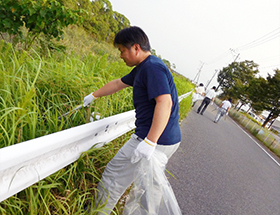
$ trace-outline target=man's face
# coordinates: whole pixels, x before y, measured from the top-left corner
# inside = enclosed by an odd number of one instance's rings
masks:
[[[127,66],[132,67],[136,65],[138,61],[136,57],[137,57],[137,50],[134,45],[129,49],[122,45],[118,44],[117,46],[120,52],[120,58],[123,59]]]

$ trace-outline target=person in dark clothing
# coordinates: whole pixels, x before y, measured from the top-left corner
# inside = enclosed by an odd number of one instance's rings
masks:
[[[202,102],[197,111],[198,115],[200,113],[202,116],[205,111],[207,107],[210,103],[212,100],[212,104],[214,102],[216,95],[216,91],[215,93],[216,87],[214,86],[209,90],[207,91],[205,97]]]

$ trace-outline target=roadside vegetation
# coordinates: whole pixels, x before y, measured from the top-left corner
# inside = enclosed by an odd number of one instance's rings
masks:
[[[99,112],[102,118],[134,109],[132,101],[132,89],[125,89],[113,95],[98,99],[88,108],[83,108],[64,117],[62,115],[67,112],[82,104],[83,97],[97,89],[109,81],[123,76],[131,70],[119,57],[118,51],[111,43],[115,33],[118,29],[129,25],[129,21],[122,15],[110,10],[110,1],[82,1],[83,8],[71,8],[76,1],[65,1],[65,8],[68,4],[67,10],[61,9],[63,1],[49,1],[51,5],[44,5],[46,1],[39,1],[31,5],[31,0],[19,1],[11,1],[1,2],[2,8],[6,9],[12,17],[16,17],[18,12],[22,17],[24,11],[28,9],[41,10],[55,10],[59,13],[69,13],[69,26],[57,26],[59,30],[59,41],[54,33],[49,31],[47,36],[44,32],[39,32],[40,26],[27,28],[20,25],[22,20],[16,19],[18,28],[1,32],[0,51],[0,99],[0,148],[10,146],[25,141],[73,127],[88,123],[92,112]],[[101,148],[89,150],[82,155],[79,160],[4,201],[0,203],[0,214],[7,215],[14,214],[25,215],[84,214],[84,206],[94,201],[96,193],[96,186],[107,163],[130,136],[131,131]],[[108,8],[107,14],[114,15],[119,22],[111,21],[111,27],[99,31],[97,26],[102,26],[108,16],[99,16],[97,20],[83,12],[87,7],[93,11],[103,13],[101,8]],[[185,94],[195,88],[188,79],[177,73],[172,73],[179,95]],[[180,120],[187,116],[191,104],[191,96],[180,102]],[[9,27],[6,21],[10,17],[1,17],[1,30]],[[36,16],[28,10],[26,17],[30,22],[36,20],[32,15]],[[115,214],[119,214],[123,206],[123,198],[118,204]],[[28,3],[29,9],[23,4],[16,5],[20,2]],[[163,59],[170,69],[170,64],[167,60]],[[81,20],[87,21],[80,24]]]
[[[220,96],[221,99],[231,97],[234,104],[241,104],[238,109],[238,112],[243,105],[249,105],[251,112],[260,113],[265,110],[269,112],[268,117],[263,121],[262,127],[264,127],[269,123],[273,122],[280,114],[280,71],[277,67],[273,70],[273,74],[268,74],[266,78],[259,76],[258,64],[252,61],[245,60],[241,62],[234,62],[230,64],[226,67],[219,71],[218,77],[219,89],[220,87],[223,93]]]
[[[235,108],[231,108],[229,114],[233,120],[234,120],[244,129],[260,141],[266,147],[277,156],[280,158],[280,137],[278,136],[278,132],[273,130],[274,129],[268,129],[267,127],[263,127],[262,124],[255,119],[247,113],[239,110]],[[222,101],[216,98],[215,102],[219,105]]]
[[[272,74],[268,74],[266,78],[259,76],[258,64],[252,61],[246,60],[242,62],[233,62],[219,71],[217,80],[219,84],[218,88],[222,89],[222,94],[219,95],[219,99],[223,100],[225,99],[232,98],[234,106],[239,108],[231,108],[230,114],[234,120],[258,139],[273,152],[280,157],[280,145],[279,136],[266,128],[269,123],[270,127],[280,114],[280,71],[277,67]],[[249,113],[256,115],[260,114],[265,110],[269,112],[269,114],[261,124],[251,117]],[[245,113],[241,111],[243,105],[247,105],[251,108]]]
[[[83,97],[89,93],[94,91],[109,81],[127,74],[130,70],[119,57],[118,50],[112,46],[113,39],[118,31],[131,25],[129,21],[124,15],[112,10],[110,0],[47,0],[8,0],[0,2],[0,148],[9,146],[66,129],[88,123],[92,112],[99,112],[102,118],[113,115],[133,109],[132,96],[132,89],[126,89],[113,95],[98,99],[94,104],[87,108],[83,108],[64,117],[62,115],[82,104]],[[97,192],[96,186],[105,167],[122,145],[131,136],[130,132],[100,148],[90,150],[82,154],[79,160],[0,203],[0,214],[7,215],[47,215],[84,214],[84,205],[93,204]],[[274,75],[268,75],[266,79],[258,77],[258,65],[251,61],[243,62],[234,62],[221,70],[218,76],[219,87],[224,91],[220,99],[232,97],[235,102],[239,101],[243,104],[251,104],[252,109],[256,111],[267,110],[271,112],[263,126],[280,115],[279,95],[280,77],[280,69],[275,69]],[[176,66],[165,59],[161,59],[172,72],[179,96],[193,90],[194,85],[187,79],[174,71]],[[270,136],[266,135],[266,128],[245,127],[279,156],[280,150]],[[186,117],[191,108],[191,96],[180,102],[180,121]],[[119,202],[114,213],[121,214],[126,194]],[[240,121],[244,121],[239,111],[231,110],[230,115]],[[152,54],[156,55],[156,50],[152,50]]]
[[[280,114],[280,71],[277,67],[273,70],[274,74],[268,74],[266,78],[259,76],[258,64],[252,61],[245,60],[241,62],[233,62],[219,71],[217,80],[219,84],[218,88],[222,89],[222,94],[218,96],[221,100],[229,98],[232,98],[234,106],[239,108],[231,108],[230,114],[237,122],[262,142],[273,152],[280,157],[280,145],[279,136],[278,136],[267,129],[267,125],[270,124],[270,128]],[[265,120],[261,124],[249,115],[250,112],[254,116],[262,113],[262,111],[268,111],[269,113]],[[243,105],[247,105],[250,107],[246,113],[241,112]]]
[[[248,114],[240,112],[234,109],[233,108],[230,112],[230,116],[240,125],[247,131],[252,135],[254,136],[276,155],[280,158],[280,138],[277,133],[277,132],[269,130],[268,128],[264,127],[258,122]]]
[[[121,91],[114,95],[98,99],[91,107],[83,109],[65,117],[61,115],[81,104],[84,96],[100,87],[107,82],[120,77],[131,70],[121,61],[110,61],[109,54],[101,55],[90,53],[86,55],[68,55],[60,52],[50,53],[47,57],[42,57],[34,51],[26,52],[17,52],[11,45],[1,41],[0,45],[1,75],[0,89],[1,93],[0,104],[0,125],[0,146],[4,147],[15,144],[89,122],[90,112],[99,112],[102,117],[108,116],[134,109],[132,101],[132,90],[128,89]],[[100,178],[102,172],[107,163],[128,138],[130,134],[126,134],[101,149],[93,149],[83,155],[78,161],[19,193],[0,203],[0,214],[82,214],[83,206],[94,199],[96,192],[95,188]],[[174,73],[174,79],[178,88],[179,95],[189,92],[193,88],[187,79]],[[186,115],[190,107],[190,97],[180,103],[180,114],[182,119]]]

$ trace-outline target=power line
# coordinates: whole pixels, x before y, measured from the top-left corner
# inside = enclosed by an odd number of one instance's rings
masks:
[[[214,63],[221,60],[222,59],[226,57],[230,54],[229,50],[227,51],[213,59],[206,63],[206,65]]]
[[[262,44],[270,41],[280,36],[280,27],[276,29],[255,40],[251,42],[246,44],[239,47],[234,50],[235,49],[229,49],[229,50],[225,52],[213,59],[206,63],[204,64],[208,65],[216,62],[221,60],[229,55],[231,52],[237,50],[240,51],[253,48]],[[230,52],[228,51],[232,51]]]
[[[261,41],[259,41],[256,43],[249,46],[244,47],[240,49],[237,49],[241,51],[244,50],[250,49],[263,44],[264,43],[268,42],[274,39],[275,39],[280,36],[280,32],[278,33],[276,34],[278,35],[273,35],[273,37],[267,38]]]
[[[251,42],[237,48],[237,49],[241,51],[242,50],[244,50],[252,48],[258,46],[262,44],[270,41],[280,36],[280,28],[278,28],[261,37]]]
[[[280,27],[276,29],[253,41],[244,45],[241,46],[235,49],[230,49],[222,54],[218,56],[212,60],[204,64],[207,64],[205,65],[211,64],[220,60],[226,57],[231,53],[236,51],[240,52],[240,51],[253,48],[262,44],[270,41],[280,36]],[[203,66],[204,65],[202,65],[195,77],[194,80],[197,79],[197,83]],[[240,54],[240,53],[236,53],[237,55],[235,59],[234,58],[234,63],[237,60]],[[209,85],[211,81],[216,74],[218,72],[216,72],[208,83],[208,85]],[[273,67],[278,65],[273,65],[275,66],[269,66],[269,67]],[[269,68],[268,67],[264,67],[267,68]]]

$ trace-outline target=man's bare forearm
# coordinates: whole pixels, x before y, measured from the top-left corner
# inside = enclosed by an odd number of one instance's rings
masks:
[[[97,90],[93,93],[94,97],[98,98],[99,97],[110,95],[115,93],[129,86],[129,85],[124,84],[121,80],[122,79],[116,79],[114,80],[109,82],[99,89]]]

